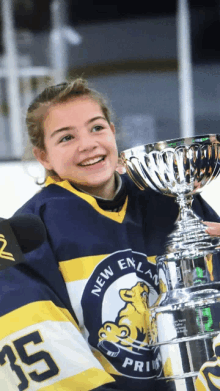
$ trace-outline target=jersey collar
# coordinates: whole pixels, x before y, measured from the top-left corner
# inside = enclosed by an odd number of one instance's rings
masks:
[[[48,177],[45,182],[45,186],[48,186],[52,184],[57,185],[69,191],[74,194],[88,203],[99,213],[119,223],[122,223],[124,219],[126,213],[128,201],[128,195],[126,198],[124,204],[122,208],[119,212],[115,212],[104,210],[99,206],[96,199],[92,196],[86,193],[80,191],[75,188],[71,185],[69,181],[65,180],[61,181],[58,180],[54,177]]]

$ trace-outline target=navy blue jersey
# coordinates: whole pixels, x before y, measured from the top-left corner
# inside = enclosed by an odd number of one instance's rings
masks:
[[[178,213],[178,206],[172,197],[165,197],[151,190],[140,191],[127,176],[122,175],[128,193],[125,202],[120,212],[111,212],[101,209],[95,198],[77,190],[68,181],[56,182],[49,177],[46,187],[23,206],[16,214],[31,213],[39,216],[45,224],[47,232],[47,240],[37,249],[26,255],[26,263],[18,265],[0,273],[1,295],[0,316],[0,384],[5,385],[0,389],[23,390],[79,390],[83,391],[116,389],[121,390],[153,390],[155,386],[155,377],[160,375],[162,369],[159,349],[150,347],[151,337],[150,329],[151,319],[150,307],[157,301],[159,285],[155,257],[164,253],[164,246],[167,236],[173,229]],[[218,217],[200,196],[196,196],[192,207],[199,216],[208,221],[218,221]]]

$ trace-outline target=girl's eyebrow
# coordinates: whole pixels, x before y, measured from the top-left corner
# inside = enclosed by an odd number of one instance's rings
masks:
[[[52,132],[52,135],[51,133],[50,138],[54,137],[56,134],[64,131],[74,130],[76,128],[73,126],[70,126],[66,127],[60,128]],[[87,125],[99,119],[106,120],[104,121],[108,122],[104,116],[99,116],[92,118],[86,122],[86,126]]]
[[[88,123],[85,124],[88,124],[96,120],[101,119],[106,121],[107,123],[107,119],[103,116],[98,116],[93,118],[86,122]]]
[[[64,131],[74,130],[73,129],[75,128],[73,127],[62,127],[64,128],[60,128],[56,130],[53,132],[52,133],[50,136],[50,138],[54,137],[57,133]]]

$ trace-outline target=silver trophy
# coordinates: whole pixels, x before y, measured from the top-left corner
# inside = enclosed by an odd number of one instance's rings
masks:
[[[217,271],[218,255],[220,248],[220,239],[206,234],[206,227],[201,220],[192,210],[193,195],[201,192],[204,186],[211,182],[220,173],[220,136],[212,134],[159,142],[152,144],[138,146],[121,152],[121,157],[126,167],[127,172],[139,188],[143,190],[150,187],[156,191],[168,196],[173,196],[179,205],[179,215],[175,224],[175,230],[169,235],[164,254],[157,257],[157,264],[160,293],[156,302],[151,308],[151,341],[152,347],[160,347],[162,366],[162,372],[157,379],[158,383],[165,382],[168,390],[181,391],[194,391],[196,378],[202,365],[213,356],[212,340],[220,331],[220,287],[220,283]]]

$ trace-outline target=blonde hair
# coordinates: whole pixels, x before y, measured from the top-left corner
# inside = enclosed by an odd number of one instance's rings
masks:
[[[67,82],[47,87],[32,101],[27,111],[26,120],[27,129],[30,143],[31,143],[32,147],[36,147],[42,150],[45,150],[44,135],[44,120],[47,110],[52,106],[61,103],[61,104],[75,98],[82,97],[88,97],[95,101],[99,104],[104,116],[109,124],[111,123],[111,119],[112,113],[110,109],[104,96],[95,90],[90,88],[87,81],[82,78],[77,78],[68,82]],[[46,170],[46,178],[51,175],[55,175],[57,174],[53,171]]]

